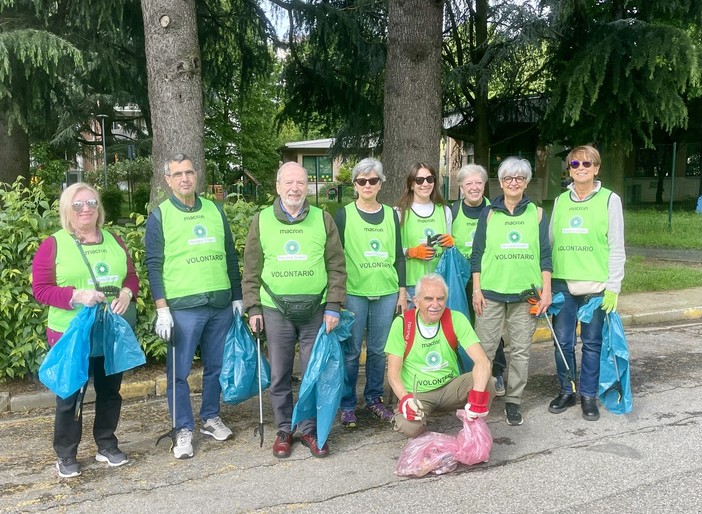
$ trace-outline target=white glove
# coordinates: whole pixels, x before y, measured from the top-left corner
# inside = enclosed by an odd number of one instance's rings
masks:
[[[238,312],[240,316],[243,316],[244,310],[243,300],[236,300],[232,301],[232,309],[234,315]]]
[[[74,289],[70,303],[72,305],[80,304],[90,308],[98,303],[104,302],[105,296],[102,292],[92,289]]]
[[[169,341],[171,336],[171,330],[174,325],[172,316],[168,307],[162,308],[157,308],[157,318],[155,326],[155,333],[161,338],[166,341]]]

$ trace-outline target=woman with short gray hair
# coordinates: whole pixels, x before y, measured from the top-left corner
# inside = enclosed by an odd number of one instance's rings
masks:
[[[477,315],[476,332],[488,357],[494,359],[504,327],[510,334],[511,355],[505,399],[505,412],[507,425],[522,425],[523,419],[520,409],[521,400],[527,381],[531,340],[536,327],[536,318],[530,314],[530,305],[523,300],[522,293],[534,286],[540,289],[540,300],[537,306],[537,315],[544,314],[551,302],[551,249],[548,236],[548,221],[542,210],[525,196],[524,192],[532,176],[531,165],[527,160],[516,157],[507,157],[498,168],[498,176],[503,193],[487,208],[480,215],[472,248],[471,269],[473,276],[473,306]]]

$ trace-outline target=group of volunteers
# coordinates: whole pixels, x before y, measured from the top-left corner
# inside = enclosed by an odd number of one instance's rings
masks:
[[[533,174],[528,160],[506,157],[497,170],[502,193],[491,202],[484,197],[488,176],[482,165],[466,165],[459,170],[458,179],[463,198],[450,207],[440,195],[437,171],[427,163],[412,164],[396,208],[380,203],[377,198],[386,179],[381,162],[373,158],[362,159],[351,171],[356,199],[334,215],[308,204],[308,172],[296,162],[285,162],[276,173],[276,200],[253,217],[246,242],[241,276],[231,230],[220,205],[197,195],[197,173],[189,156],[180,153],[166,160],[163,173],[172,195],[151,212],[146,225],[146,260],[150,289],[157,308],[155,331],[171,348],[167,355],[167,395],[176,435],[172,451],[177,459],[192,457],[195,426],[188,380],[197,347],[203,364],[202,398],[199,415],[199,432],[220,442],[234,435],[220,417],[220,376],[225,338],[235,314],[247,315],[252,332],[265,331],[271,373],[269,395],[275,418],[276,437],[271,450],[278,459],[291,456],[297,430],[299,440],[316,458],[329,455],[328,443],[319,447],[314,417],[293,426],[293,363],[298,351],[303,374],[321,326],[329,333],[338,325],[342,307],[355,314],[350,338],[342,343],[346,370],[340,405],[340,424],[350,429],[358,427],[356,392],[363,341],[366,347],[364,399],[365,409],[409,438],[422,434],[432,413],[465,408],[468,418],[486,417],[495,395],[505,396],[505,418],[508,425],[522,425],[520,405],[528,377],[529,351],[538,316],[545,315],[556,292],[566,299],[552,322],[564,355],[554,353],[561,389],[547,410],[560,414],[577,402],[567,370],[575,370],[577,310],[594,296],[604,296],[602,306],[589,323],[581,323],[582,353],[579,390],[583,418],[593,420],[600,418],[596,400],[604,313],[615,310],[624,272],[623,216],[620,198],[599,183],[600,157],[595,147],[579,146],[566,156],[571,185],[555,202],[551,219],[524,194]],[[129,253],[122,239],[103,228],[104,212],[97,190],[80,182],[65,189],[59,203],[62,228],[41,243],[33,262],[33,292],[38,301],[49,306],[47,333],[49,345],[55,345],[81,307],[105,302],[134,326],[139,282]],[[89,361],[96,394],[93,434],[97,447],[96,460],[117,467],[129,461],[115,435],[121,408],[121,374],[105,376],[103,356],[91,354]],[[81,393],[57,399],[53,443],[60,477],[73,477],[82,474],[77,454],[82,432]],[[445,279],[434,272],[441,255],[452,246],[470,261],[471,277],[467,285],[468,313],[446,309],[449,292]],[[394,409],[384,403],[385,376],[398,402]],[[474,364],[471,371],[463,372],[458,355],[459,345]],[[505,340],[510,354],[507,381],[503,381]]]

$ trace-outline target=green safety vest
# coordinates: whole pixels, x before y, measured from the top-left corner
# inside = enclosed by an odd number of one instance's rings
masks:
[[[608,203],[612,191],[602,188],[593,197],[581,202],[576,202],[571,199],[570,191],[563,192],[558,199],[552,220],[553,236],[552,256],[553,260],[553,278],[572,280],[585,280],[601,282],[607,282],[609,264],[608,225],[609,220]]]
[[[291,225],[280,222],[275,216],[274,207],[271,206],[260,212],[259,221],[260,241],[264,258],[261,278],[276,295],[309,294],[320,294],[326,287],[328,281],[325,261],[326,233],[322,210],[312,206],[304,220]],[[276,305],[262,286],[260,287],[261,305],[275,309]],[[325,302],[326,292],[321,302]]]
[[[202,208],[195,212],[185,212],[178,209],[169,199],[160,205],[164,243],[163,282],[166,300],[218,291],[227,290],[231,287],[227,269],[226,254],[224,241],[225,229],[221,213],[212,201],[201,198]]]
[[[487,220],[486,243],[481,265],[480,285],[482,289],[504,294],[517,294],[534,286],[542,287],[540,263],[539,221],[537,207],[530,202],[520,216],[511,216],[499,211],[492,211]]]
[[[365,222],[358,211],[354,202],[346,206],[346,221],[344,233],[347,280],[347,293],[352,295],[369,297],[380,296],[396,293],[399,287],[398,275],[394,265],[396,258],[396,237],[394,216],[392,208],[386,205],[382,206],[384,216],[382,224],[376,225]]]
[[[411,209],[406,213],[406,217],[401,229],[401,237],[403,248],[411,248],[426,242],[428,237],[433,235],[446,233],[446,216],[444,206],[434,204],[434,209],[431,215],[427,217],[420,217]],[[423,275],[434,271],[443,250],[439,245],[435,245],[436,254],[433,259],[429,261],[425,261],[417,259],[406,259],[406,281],[408,286],[414,286]]]
[[[471,256],[474,237],[479,218],[470,218],[465,215],[463,211],[463,200],[456,200],[459,202],[457,215],[454,220],[452,226],[452,234],[456,247],[469,261]],[[486,206],[490,206],[490,201],[485,197]]]
[[[101,229],[102,237],[102,242],[98,244],[89,244],[81,246],[85,255],[93,270],[94,275],[101,286],[112,286],[121,287],[127,274],[127,256],[124,250],[109,231]],[[64,287],[72,286],[77,289],[95,289],[95,286],[78,247],[72,234],[65,230],[60,230],[52,235],[56,241],[55,273],[57,286]],[[71,321],[83,307],[77,304],[73,310],[68,310],[50,306],[48,317],[48,327],[58,332],[65,332]]]

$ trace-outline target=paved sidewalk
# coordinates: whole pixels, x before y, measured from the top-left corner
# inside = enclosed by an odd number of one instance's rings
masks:
[[[675,291],[620,295],[618,308],[625,326],[634,326],[672,323],[702,319],[702,287]],[[55,396],[48,390],[11,396],[0,384],[0,412],[20,412],[43,408],[49,408],[55,406]],[[145,380],[126,375],[122,385],[122,394],[124,399],[144,398],[150,396],[162,396],[166,389],[165,372],[153,379]],[[551,333],[543,320],[534,335],[534,342],[545,342],[551,340]],[[189,380],[192,392],[201,392],[201,370],[194,370]],[[89,387],[85,397],[87,402],[94,402],[94,391]]]

